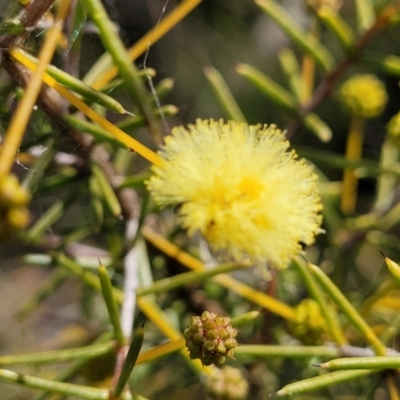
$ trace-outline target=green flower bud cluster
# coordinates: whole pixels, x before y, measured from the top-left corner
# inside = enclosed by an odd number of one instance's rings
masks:
[[[399,146],[400,146],[400,112],[398,113],[392,117],[387,125],[387,132],[390,138]]]
[[[319,344],[323,342],[322,336],[326,333],[325,322],[319,306],[317,302],[311,299],[305,299],[298,304],[295,308],[295,319],[289,322],[288,327],[291,334],[303,343],[307,345]]]
[[[0,178],[0,240],[3,240],[7,238],[13,233],[26,227],[29,222],[29,213],[26,207],[30,200],[29,192],[24,188],[20,186],[17,177],[14,175],[9,175],[6,177]]]
[[[345,109],[354,116],[365,118],[374,118],[381,114],[387,102],[388,98],[384,84],[374,75],[370,74],[363,74],[361,75],[355,75],[343,84],[339,92],[339,99]]]
[[[208,377],[205,385],[208,398],[212,400],[243,400],[247,398],[249,386],[240,369],[227,366],[221,369],[215,368]]]
[[[193,316],[189,325],[185,330],[183,335],[186,341],[186,345],[190,353],[190,359],[200,359],[204,365],[221,364],[225,362],[226,358],[233,358],[233,350],[238,344],[236,340],[237,330],[232,327],[229,317],[221,317],[209,312],[204,311],[201,316]]]

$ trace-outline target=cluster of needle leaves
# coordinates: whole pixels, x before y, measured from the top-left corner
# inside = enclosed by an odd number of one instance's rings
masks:
[[[164,4],[160,19],[151,30],[129,48],[125,45],[110,8],[108,13],[101,0],[23,0],[5,3],[0,30],[1,69],[0,74],[0,190],[17,177],[26,202],[30,221],[1,212],[11,197],[4,188],[0,200],[0,258],[0,385],[2,398],[37,399],[107,399],[186,398],[241,399],[238,391],[213,392],[212,377],[219,366],[204,366],[200,360],[191,360],[182,334],[193,316],[208,311],[231,319],[240,345],[226,364],[243,372],[249,399],[261,399],[267,396],[306,398],[311,391],[314,398],[399,399],[400,266],[394,261],[400,258],[399,153],[395,122],[388,122],[400,109],[398,82],[400,75],[399,32],[400,2],[391,0],[307,1],[301,6],[275,0],[248,0],[243,2],[186,0]],[[185,116],[217,117],[243,122],[279,124],[300,155],[312,162],[320,178],[325,232],[302,258],[296,258],[286,270],[276,272],[235,262],[221,263],[212,257],[202,237],[189,237],[176,223],[173,210],[157,209],[145,187],[151,164],[158,163],[157,151],[171,125],[194,122],[185,120]],[[189,112],[173,93],[174,81],[152,68],[149,48],[187,17],[208,27],[216,38],[225,37],[229,47],[224,60],[201,62],[202,76],[195,79],[180,65],[174,78],[181,92],[197,90]],[[338,103],[340,85],[355,74],[374,74],[384,83],[389,99],[383,114],[370,119],[346,114]],[[194,58],[199,65],[201,44],[193,24],[183,25],[191,34],[180,33],[180,44],[199,50]],[[170,51],[160,50],[158,63],[171,70]],[[253,33],[251,46],[238,40],[246,35],[244,27]],[[218,40],[211,40],[210,55],[220,52]],[[249,46],[253,48],[251,61],[262,67],[255,68],[245,55]],[[92,60],[99,45],[105,53]],[[137,66],[134,62],[146,53],[145,62]],[[167,94],[174,98],[173,105],[165,102]],[[268,67],[280,64],[280,74]],[[206,115],[212,102],[214,115]]]

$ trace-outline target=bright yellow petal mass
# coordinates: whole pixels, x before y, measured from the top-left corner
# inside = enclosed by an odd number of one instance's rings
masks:
[[[156,201],[162,206],[170,204],[180,204],[179,215],[181,223],[191,234],[199,230],[214,249],[227,251],[237,259],[248,257],[256,261],[267,261],[279,268],[285,267],[293,256],[301,252],[301,242],[308,245],[313,243],[317,234],[321,232],[321,204],[318,192],[318,178],[303,160],[298,160],[295,151],[288,151],[289,144],[281,131],[274,126],[249,125],[242,123],[207,120],[197,120],[195,124],[188,127],[175,127],[165,141],[165,145],[160,153],[162,160],[159,166],[153,166],[153,175],[147,185]]]

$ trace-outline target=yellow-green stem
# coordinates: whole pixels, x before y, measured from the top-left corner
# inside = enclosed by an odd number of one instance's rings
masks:
[[[55,90],[62,96],[87,116],[106,130],[113,135],[126,146],[139,154],[154,164],[160,164],[160,157],[151,150],[137,141],[100,115],[82,101],[67,89],[56,82],[49,74],[45,73],[43,76],[43,81]],[[10,53],[12,57],[28,68],[34,71],[36,70],[36,65],[15,49],[11,49]]]
[[[352,161],[361,159],[364,136],[364,119],[356,116],[352,116],[350,128],[347,140],[346,151],[346,158]],[[343,177],[343,182],[341,204],[341,209],[344,214],[351,214],[355,211],[357,198],[357,192],[358,180],[353,170],[351,169],[345,169]]]
[[[47,35],[39,54],[39,59],[36,71],[33,75],[31,80],[27,86],[22,99],[9,125],[5,138],[3,147],[0,156],[0,176],[8,174],[11,169],[12,165],[21,142],[32,111],[41,88],[42,84],[42,78],[48,65],[52,58],[58,42],[62,29],[63,23],[68,11],[70,0],[63,0],[59,8],[54,22]]]
[[[225,274],[221,274],[212,279],[221,285],[228,288],[234,292],[251,301],[263,307],[288,320],[293,320],[295,316],[293,308],[285,304],[274,298],[252,288],[244,284]],[[190,255],[181,250],[176,246],[148,227],[144,227],[142,230],[143,237],[171,257],[172,257],[190,269],[197,271],[204,270],[205,268],[204,264]]]
[[[377,189],[375,206],[374,207],[374,211],[381,214],[389,210],[394,198],[397,181],[397,177],[393,174],[383,172],[379,174],[377,181]],[[397,145],[395,145],[390,137],[387,137],[382,145],[380,159],[380,166],[382,170],[389,168],[397,163],[399,158],[399,149]]]
[[[169,354],[176,351],[183,349],[185,345],[185,340],[182,336],[181,338],[176,339],[155,347],[147,350],[139,354],[139,356],[137,360],[137,364],[143,363],[148,361],[152,361],[158,358]]]
[[[103,45],[111,56],[115,64],[118,68],[119,72],[125,83],[125,87],[127,91],[138,106],[145,118],[149,127],[150,131],[157,142],[161,142],[161,133],[159,125],[155,118],[151,103],[145,85],[136,73],[136,67],[129,58],[128,52],[116,30],[101,0],[82,0],[86,7],[88,14],[93,22],[99,30],[99,37]]]
[[[343,313],[352,324],[363,336],[367,343],[371,345],[378,356],[384,356],[386,353],[386,347],[376,335],[374,331],[361,316],[359,312],[354,307],[339,289],[320,268],[312,264],[308,264],[311,271],[322,288]]]
[[[302,259],[294,259],[293,264],[297,269],[301,275],[305,284],[306,285],[311,296],[316,300],[320,307],[322,315],[325,320],[328,329],[327,330],[335,343],[339,345],[343,345],[347,342],[346,338],[333,310],[329,306],[328,302],[321,289],[317,284],[313,275]]]
[[[400,397],[397,385],[392,374],[388,374],[387,376],[386,374],[386,382],[388,389],[389,395],[391,400],[400,400]]]
[[[153,28],[139,40],[128,50],[128,54],[131,61],[135,60],[148,49],[150,45],[155,43],[167,33],[171,29],[176,25],[202,1],[200,0],[185,0],[174,10],[169,14],[157,25]],[[102,73],[91,83],[89,79],[85,79],[85,82],[89,84],[96,89],[101,89],[118,74],[118,68],[107,63],[106,68],[104,68]],[[108,61],[108,56],[105,61]]]
[[[105,301],[111,322],[113,326],[116,340],[119,347],[123,347],[125,344],[125,340],[121,326],[120,320],[120,316],[118,308],[117,302],[114,296],[113,287],[106,268],[101,264],[98,269],[99,277],[102,289],[102,293]]]
[[[303,103],[307,101],[311,96],[313,92],[315,75],[315,58],[308,54],[304,54],[302,61],[302,72],[303,80],[301,102]],[[318,39],[319,35],[319,23],[316,17],[315,17],[313,22],[313,26],[310,35],[317,39]]]

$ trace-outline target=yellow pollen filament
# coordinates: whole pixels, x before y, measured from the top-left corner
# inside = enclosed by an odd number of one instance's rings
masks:
[[[241,197],[250,201],[258,199],[262,190],[263,190],[263,185],[258,181],[252,178],[245,176],[240,182],[238,186],[238,188],[241,194]]]
[[[147,185],[157,203],[163,206],[170,204],[180,204],[178,219],[190,234],[200,231],[219,255],[232,257],[238,260],[250,258],[255,261],[267,261],[277,268],[285,268],[293,257],[302,252],[302,243],[309,245],[314,243],[316,235],[321,232],[320,227],[322,219],[320,212],[322,207],[318,193],[318,178],[304,161],[298,160],[295,152],[291,151],[282,131],[273,126],[250,125],[231,121],[197,120],[195,124],[185,127],[174,127],[160,154],[163,159],[161,165],[152,167],[153,173]]]

